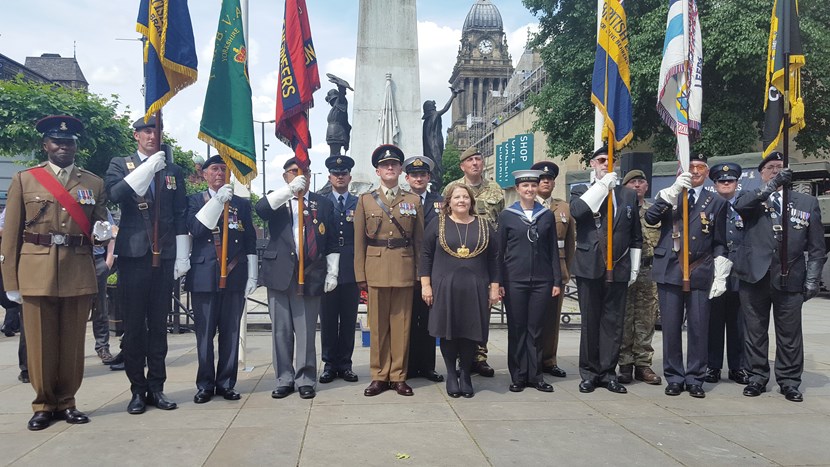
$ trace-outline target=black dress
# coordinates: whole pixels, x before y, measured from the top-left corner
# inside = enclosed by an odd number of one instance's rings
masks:
[[[451,340],[460,338],[483,342],[486,338],[489,325],[489,283],[499,282],[498,247],[495,232],[485,219],[477,217],[469,224],[456,224],[446,214],[439,214],[445,221],[444,237],[446,248],[458,255],[457,249],[462,246],[462,239],[466,238],[470,256],[466,258],[454,256],[445,250],[439,234],[441,217],[433,219],[425,230],[419,272],[419,276],[430,276],[434,299],[429,318],[429,333],[433,336]],[[488,243],[481,253],[473,256],[478,248],[484,244],[484,238]]]

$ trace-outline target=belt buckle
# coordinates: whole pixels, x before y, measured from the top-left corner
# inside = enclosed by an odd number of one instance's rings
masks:
[[[345,239],[342,237],[338,237],[338,245],[341,247],[343,247],[345,243]]]
[[[395,249],[394,248],[392,244],[393,238],[388,238],[387,241],[387,248],[391,249]]]
[[[67,239],[65,234],[52,234],[52,244],[55,245],[63,245],[65,244]]]
[[[773,224],[772,229],[775,232],[779,232],[783,231],[783,227],[780,225],[774,225]]]
[[[149,206],[148,203],[144,202],[140,203],[139,202],[137,206],[139,210],[147,210]]]

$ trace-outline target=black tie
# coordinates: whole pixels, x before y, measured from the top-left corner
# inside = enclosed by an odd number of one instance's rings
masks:
[[[690,207],[694,206],[695,202],[695,192],[694,190],[690,190],[688,199],[689,205]]]
[[[338,197],[339,210],[342,212],[343,210],[344,212],[344,197],[341,193]]]
[[[780,193],[776,192],[772,194],[772,206],[775,210],[776,214],[782,215],[781,214],[781,212]]]

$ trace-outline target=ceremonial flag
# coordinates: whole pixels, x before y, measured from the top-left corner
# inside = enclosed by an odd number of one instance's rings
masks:
[[[612,131],[614,136],[614,148],[619,149],[625,146],[633,137],[632,107],[631,102],[627,22],[622,0],[604,0],[597,40],[596,57],[593,72],[591,99],[604,116],[606,127]]]
[[[305,0],[286,0],[280,53],[279,76],[280,81],[276,98],[276,136],[293,149],[300,166],[304,171],[308,169],[309,161],[308,150],[311,146],[311,136],[309,131],[307,110],[313,106],[313,92],[320,88],[320,82]]]
[[[677,156],[682,172],[689,171],[690,143],[699,137],[701,128],[702,102],[702,71],[703,61],[701,31],[698,19],[698,11],[695,0],[669,0],[669,7],[663,53],[660,71],[657,109],[664,122],[672,129],[677,139]]]
[[[216,148],[225,163],[240,182],[247,184],[257,175],[252,110],[252,96],[247,67],[247,50],[240,6],[240,0],[223,0],[215,40],[213,59],[198,137]]]
[[[777,148],[781,138],[784,124],[785,102],[784,90],[785,54],[789,54],[788,74],[789,74],[789,91],[790,121],[791,129],[796,131],[805,127],[804,115],[805,111],[801,95],[801,82],[800,69],[805,63],[800,34],[797,0],[774,0],[768,46],[767,68],[766,75],[765,118],[763,135],[764,157]]]
[[[145,96],[145,121],[164,106],[177,92],[197,81],[197,59],[190,17],[186,0],[141,0],[137,19],[136,30],[144,36]]]

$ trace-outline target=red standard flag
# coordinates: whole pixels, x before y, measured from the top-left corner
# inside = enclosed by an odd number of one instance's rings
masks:
[[[320,88],[320,82],[305,0],[286,0],[280,52],[280,81],[276,98],[276,136],[292,148],[302,170],[307,171],[309,164],[308,149],[311,145],[307,111],[313,106],[313,92]]]

